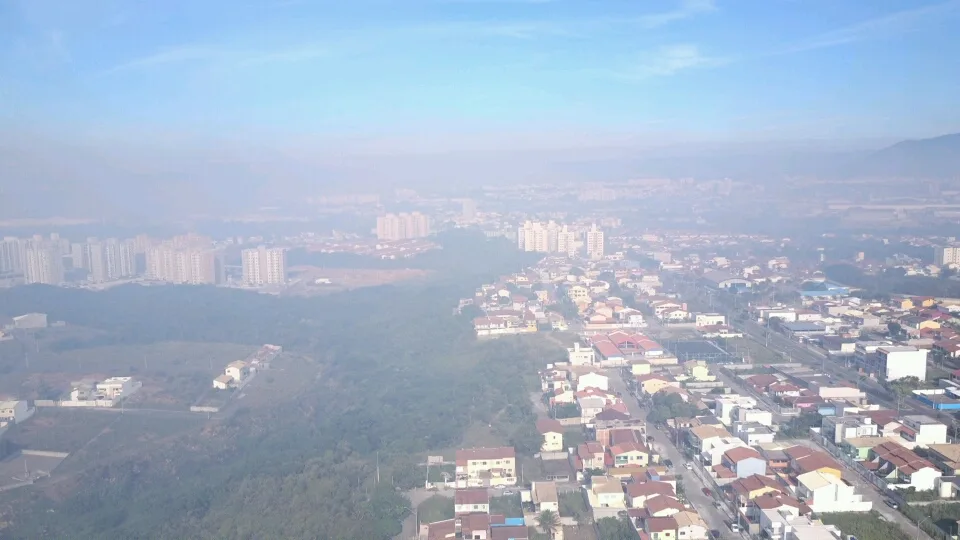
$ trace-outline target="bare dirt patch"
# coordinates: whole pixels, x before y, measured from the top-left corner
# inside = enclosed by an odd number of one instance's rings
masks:
[[[424,279],[431,275],[430,271],[418,269],[359,269],[325,268],[310,266],[298,266],[288,269],[299,281],[287,289],[284,294],[303,295],[318,295],[347,290]]]

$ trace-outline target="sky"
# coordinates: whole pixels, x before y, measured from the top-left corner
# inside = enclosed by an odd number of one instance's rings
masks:
[[[729,140],[890,138],[926,136],[960,130],[960,0],[313,0],[0,0],[0,122],[10,127],[66,137],[186,139],[220,138],[350,142],[378,152],[395,144],[421,149],[442,145],[495,145],[496,141],[575,144],[592,139]]]

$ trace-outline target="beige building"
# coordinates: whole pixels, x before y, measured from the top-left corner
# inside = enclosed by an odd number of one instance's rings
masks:
[[[282,248],[268,248],[263,246],[253,249],[244,249],[241,254],[243,283],[249,286],[278,285],[286,283],[286,250]]]
[[[472,486],[483,486],[512,485],[516,484],[516,456],[514,447],[499,447],[495,448],[485,448],[461,449],[456,452],[456,467],[457,485]]]
[[[150,248],[146,254],[146,274],[148,278],[160,281],[181,284],[215,284],[219,282],[217,268],[218,252],[208,247],[194,247],[180,248],[171,242]]]
[[[603,258],[605,253],[605,245],[604,232],[598,228],[594,223],[586,235],[586,239],[587,257],[595,260]]]
[[[428,237],[431,233],[431,221],[429,217],[419,212],[411,212],[413,213],[388,214],[378,217],[377,222],[376,232],[378,240],[383,240],[392,241]]]

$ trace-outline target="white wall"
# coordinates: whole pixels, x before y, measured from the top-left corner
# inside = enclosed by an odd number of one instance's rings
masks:
[[[921,381],[925,381],[926,371],[926,363],[927,351],[922,349],[912,351],[894,351],[886,354],[886,371],[885,375],[886,379],[891,381],[910,376],[916,377]]]

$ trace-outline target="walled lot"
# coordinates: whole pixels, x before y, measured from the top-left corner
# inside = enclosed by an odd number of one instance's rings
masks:
[[[430,271],[415,269],[358,269],[324,268],[309,266],[298,266],[289,269],[297,274],[300,282],[284,291],[283,295],[302,295],[307,296],[327,294],[347,290],[424,279],[431,275]],[[331,279],[331,284],[315,285],[314,281],[319,278]]]
[[[23,455],[17,454],[6,458],[0,461],[0,490],[4,487],[17,484],[24,481],[28,471],[30,475],[41,472],[51,474],[65,458],[54,457]]]

